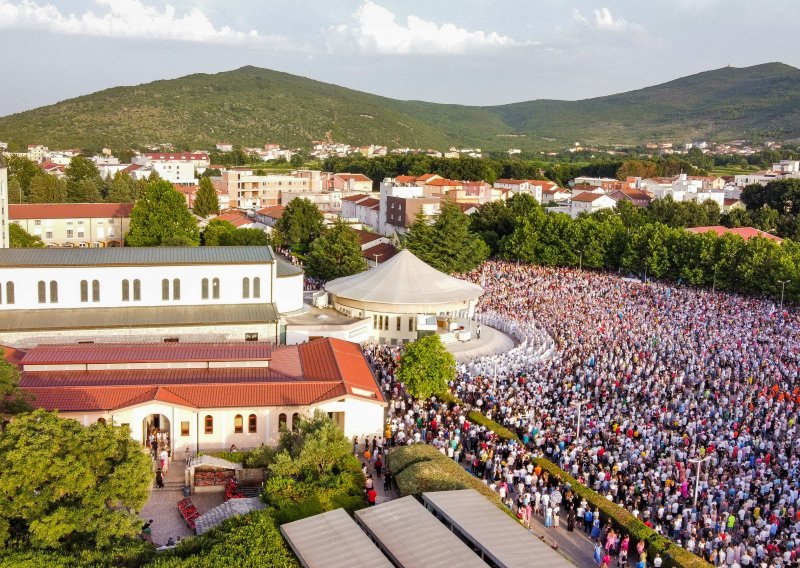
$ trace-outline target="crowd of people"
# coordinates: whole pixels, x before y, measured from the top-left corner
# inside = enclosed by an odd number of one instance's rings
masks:
[[[793,311],[782,312],[770,301],[657,282],[645,283],[608,274],[491,261],[465,277],[485,287],[478,309],[480,323],[504,330],[521,340],[515,349],[460,365],[452,390],[463,402],[519,434],[523,444],[502,441],[480,426],[469,423],[465,409],[435,401],[414,401],[394,378],[400,347],[366,346],[366,355],[374,364],[390,403],[389,443],[429,442],[482,477],[526,520],[538,513],[555,529],[559,513],[580,521],[579,504],[557,498],[570,492],[567,484],[537,472],[530,459],[543,454],[581,482],[622,506],[654,530],[718,566],[796,566],[800,558],[800,439],[798,435],[800,320]],[[601,550],[598,565],[621,558],[622,542],[609,527],[599,526],[589,531]]]

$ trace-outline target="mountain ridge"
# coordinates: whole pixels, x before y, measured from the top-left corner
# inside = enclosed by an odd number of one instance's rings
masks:
[[[511,146],[529,149],[568,145],[575,141],[592,144],[635,144],[653,140],[680,142],[695,138],[762,138],[787,139],[800,137],[800,70],[782,63],[774,62],[741,68],[727,67],[702,72],[644,88],[611,95],[571,101],[542,99],[486,106],[478,106],[395,99],[250,65],[214,74],[200,73],[131,86],[113,87],[0,118],[0,139],[18,148],[33,142],[55,147],[120,148],[167,141],[189,147],[210,147],[222,139],[242,146],[275,142],[287,146],[308,146],[312,140],[332,140],[356,145],[375,144],[444,149],[450,146],[478,146],[487,150],[501,150]]]

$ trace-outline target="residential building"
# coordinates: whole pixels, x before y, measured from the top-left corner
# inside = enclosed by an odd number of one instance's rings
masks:
[[[29,234],[40,237],[47,247],[71,247],[90,248],[122,246],[125,235],[128,231],[133,203],[58,203],[56,204],[11,204],[8,208],[8,215],[10,220],[23,228]]]
[[[22,349],[44,343],[111,342],[210,342],[251,340],[281,342],[281,324],[283,316],[301,310],[303,306],[303,271],[276,258],[269,247],[186,247],[70,249],[0,249],[0,285],[4,293],[0,307],[0,344]]]
[[[356,230],[361,245],[362,255],[367,261],[368,268],[373,268],[390,259],[398,253],[397,249],[389,238],[385,236],[362,230]]]
[[[437,197],[403,197],[387,196],[386,205],[382,234],[388,235],[405,233],[414,222],[420,212],[430,221],[434,220],[440,212],[442,200]]]
[[[6,248],[10,248],[9,225],[10,222],[9,215],[8,168],[4,157],[0,152],[0,249]]]
[[[542,203],[555,203],[569,200],[571,193],[559,188],[554,189],[546,189],[542,190]]]
[[[44,162],[49,160],[50,154],[48,147],[41,145],[32,144],[27,146],[27,158],[32,161],[36,163]]]
[[[577,195],[573,195],[571,199],[569,214],[574,218],[583,213],[590,214],[605,209],[615,208],[616,201],[603,193],[596,193],[587,191]]]
[[[227,142],[218,142],[215,146],[216,149],[221,152],[229,152],[233,150],[233,146],[231,143]]]
[[[543,203],[543,190],[554,190],[559,188],[556,183],[546,180],[526,180],[504,179],[499,179],[494,183],[494,187],[497,188],[512,190],[516,194],[527,194],[532,196],[538,203]]]
[[[645,192],[634,189],[619,189],[611,191],[608,195],[617,202],[621,200],[626,200],[630,202],[635,206],[645,208],[653,201],[651,196]]]
[[[228,222],[234,225],[238,229],[253,228],[265,230],[266,226],[258,221],[255,216],[255,214],[249,215],[239,211],[231,211],[222,213],[215,218],[215,219]]]
[[[737,198],[731,198],[725,197],[723,205],[723,212],[728,213],[734,210],[743,210],[747,208],[742,201]]]
[[[255,217],[257,221],[266,226],[268,231],[275,227],[277,221],[282,217],[285,207],[278,205],[268,207],[255,211]]]
[[[180,152],[176,153],[162,152],[154,152],[140,155],[133,158],[132,163],[137,165],[148,166],[163,179],[174,184],[183,185],[194,185],[198,184],[197,175],[206,169],[210,163],[207,152]]]
[[[243,449],[278,443],[282,431],[296,428],[300,419],[312,416],[317,409],[332,417],[348,438],[381,435],[386,404],[377,382],[357,343],[325,338],[298,345],[277,346],[261,341],[246,342],[43,345],[27,349],[19,361],[22,388],[33,395],[33,405],[48,410],[57,410],[60,416],[74,419],[86,426],[97,423],[129,427],[131,437],[146,448],[153,429],[166,434],[173,454],[190,449],[194,452],[227,449],[233,445]]]
[[[372,180],[363,174],[343,173],[338,173],[334,174],[330,173],[326,175],[326,189],[331,190],[338,190],[345,192],[367,193],[372,191]]]

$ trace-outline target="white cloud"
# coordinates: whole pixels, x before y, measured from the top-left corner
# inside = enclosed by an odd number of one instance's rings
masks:
[[[384,54],[454,54],[534,45],[534,42],[520,42],[510,37],[493,32],[485,32],[480,30],[470,31],[449,23],[439,25],[413,15],[407,16],[405,24],[397,22],[394,14],[385,8],[367,0],[359,8],[354,15],[355,21],[353,25],[338,25],[329,30],[344,41],[353,42],[365,52]]]
[[[227,26],[216,26],[199,8],[193,8],[179,14],[173,6],[167,4],[163,10],[145,4],[139,0],[94,0],[103,10],[102,14],[89,10],[80,14],[64,13],[52,4],[26,0],[15,2],[0,0],[0,29],[10,28],[36,29],[55,33],[120,38],[132,38],[242,45],[281,47],[290,48],[290,42],[279,36],[264,36],[255,30],[239,31]]]
[[[640,33],[644,31],[640,25],[630,22],[620,17],[614,18],[607,6],[602,8],[593,10],[593,18],[589,18],[585,16],[577,9],[572,10],[574,19],[601,32],[609,32],[618,33],[625,32]]]

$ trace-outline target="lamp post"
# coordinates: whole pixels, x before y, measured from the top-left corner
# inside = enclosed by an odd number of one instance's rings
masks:
[[[381,254],[383,253],[373,253],[375,254],[371,255],[375,257],[375,268],[379,267],[378,266],[378,257],[383,255]]]
[[[579,270],[582,270],[582,260],[583,250],[580,251],[579,262]]]
[[[696,475],[696,480],[695,487],[693,505],[696,509],[698,496],[701,464],[711,459],[711,456],[707,456],[702,459],[697,458],[687,460],[691,463],[697,464]]]
[[[780,283],[782,287],[781,293],[780,308],[781,313],[783,312],[784,296],[785,289],[785,285],[791,282],[791,280],[786,279],[788,280],[778,280],[778,283]]]
[[[577,409],[576,434],[576,442],[580,436],[581,420],[580,422],[581,416],[581,406],[589,402],[589,399],[584,400],[571,402],[571,406],[578,408]]]
[[[712,287],[712,293],[715,292],[716,280],[717,275],[718,267],[716,264],[714,268],[714,273]]]

